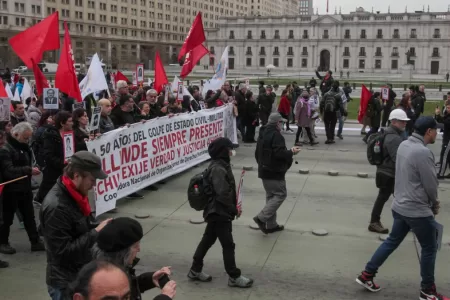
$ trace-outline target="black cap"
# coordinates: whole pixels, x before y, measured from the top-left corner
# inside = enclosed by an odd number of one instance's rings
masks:
[[[209,144],[208,148],[208,152],[210,156],[212,159],[225,158],[229,158],[229,150],[233,149],[235,147],[234,146],[230,139],[223,137],[219,137]]]
[[[433,117],[429,116],[423,116],[421,117],[420,117],[415,121],[414,128],[416,132],[422,135],[424,135],[428,129],[440,129],[444,128],[442,123],[437,123],[435,119]]]
[[[88,151],[79,151],[74,154],[70,159],[70,164],[76,165],[80,167],[87,172],[91,173],[95,179],[105,179],[109,176],[102,170],[101,160],[98,156]]]
[[[117,252],[128,248],[134,244],[142,239],[143,235],[143,230],[141,224],[137,221],[131,218],[125,217],[122,217],[111,220],[98,234],[97,239],[97,244],[100,249],[106,252]]]

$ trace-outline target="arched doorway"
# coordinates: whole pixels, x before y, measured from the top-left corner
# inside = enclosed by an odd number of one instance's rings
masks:
[[[320,71],[328,71],[330,68],[330,52],[327,50],[322,50],[320,53]]]

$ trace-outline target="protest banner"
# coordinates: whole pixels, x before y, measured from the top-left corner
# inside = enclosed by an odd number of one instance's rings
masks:
[[[227,105],[220,107],[191,113],[181,114],[170,118],[166,117],[151,120],[144,123],[136,123],[128,127],[120,128],[102,135],[97,139],[87,142],[88,150],[96,154],[101,158],[103,170],[108,174],[108,178],[104,180],[97,180],[95,188],[96,204],[96,214],[100,215],[116,207],[116,201],[130,194],[185,170],[209,159],[208,146],[214,139],[225,136],[225,131],[235,128],[235,125],[225,123],[230,122],[235,123],[235,118],[231,119],[227,117],[233,105]]]

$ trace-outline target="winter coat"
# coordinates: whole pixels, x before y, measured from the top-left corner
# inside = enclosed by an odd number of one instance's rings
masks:
[[[247,100],[245,104],[245,108],[244,125],[247,126],[257,126],[259,122],[258,123],[259,118],[258,111],[259,113],[258,106],[255,101],[249,100]]]
[[[98,233],[95,229],[98,224],[92,216],[84,216],[79,206],[71,196],[59,177],[59,179],[44,199],[39,215],[40,221],[39,232],[44,238],[46,246],[47,259],[46,284],[55,288],[64,289],[75,279],[77,274],[83,266],[92,260],[91,250],[97,238]]]
[[[49,128],[54,128],[54,125],[44,124],[36,129],[33,134],[32,139],[31,146],[37,163],[42,169],[45,165],[45,162],[43,153],[44,135],[45,131]]]
[[[99,125],[99,130],[101,134],[114,130],[115,128],[114,124],[109,116],[105,116],[101,115]]]
[[[61,136],[59,130],[54,127],[50,127],[45,130],[43,137],[43,155],[45,166],[43,170],[44,180],[49,182],[56,181],[58,177],[62,175],[65,164],[64,161],[64,156],[63,141]]]
[[[38,108],[33,105],[29,105],[27,113],[28,113],[28,122],[32,125],[34,130],[36,130],[37,129],[37,125],[41,117],[42,113]]]
[[[398,108],[404,110],[407,116],[407,117],[411,120],[407,121],[406,128],[406,130],[411,134],[413,130],[414,124],[416,119],[416,115],[414,111],[415,110],[410,107],[405,107],[401,105],[398,105]]]
[[[308,102],[304,102],[301,97],[299,97],[296,104],[295,109],[295,118],[296,122],[299,127],[309,127],[311,122],[311,110]]]
[[[118,128],[123,126],[126,124],[131,124],[135,123],[134,115],[134,111],[128,112],[123,111],[119,105],[112,110],[110,117],[113,122],[115,126],[115,128]]]
[[[369,100],[371,101],[370,104],[373,110],[372,114],[370,117],[370,127],[378,128],[380,127],[381,119],[381,112],[383,109],[380,99],[377,98]]]
[[[282,96],[280,100],[280,102],[278,108],[278,112],[279,112],[285,115],[289,115],[291,108],[291,106],[289,100],[286,96]]]
[[[75,147],[75,152],[82,151],[87,151],[87,147],[86,144],[85,139],[89,139],[89,135],[79,127],[74,127],[76,128],[73,128],[74,141]]]
[[[235,99],[237,107],[239,117],[244,118],[246,114],[245,110],[246,108],[246,95],[241,92],[240,90],[235,93]]]
[[[293,161],[293,153],[291,150],[287,150],[285,140],[281,133],[278,130],[275,125],[270,124],[260,128],[260,131],[255,152],[255,158],[258,164],[258,177],[262,179],[284,180],[286,173],[291,166]]]
[[[0,150],[0,170],[3,180],[6,181],[12,180],[24,176],[28,176],[28,177],[9,184],[5,185],[3,192],[4,195],[14,196],[15,193],[22,193],[31,192],[32,159],[32,153],[29,145],[18,142],[15,138],[8,134],[6,143]]]
[[[21,122],[27,122],[28,120],[26,113],[24,113],[24,115],[20,117],[15,115],[14,112],[11,112],[10,117],[10,121],[13,126],[14,126]]]
[[[441,115],[435,115],[435,118],[437,122],[442,123],[444,124],[443,133],[443,143],[445,144],[449,142],[450,140],[450,113],[449,115],[446,111],[443,116]]]
[[[272,110],[272,106],[274,102],[272,95],[268,95],[265,93],[260,95],[259,96],[258,101],[259,109],[262,113],[263,112],[270,114]]]
[[[154,119],[155,118],[164,116],[164,115],[161,111],[161,107],[157,102],[153,104],[151,103],[149,103],[150,107],[150,111],[149,116],[150,114],[150,119]]]
[[[330,75],[327,79],[327,76],[321,76],[316,69],[316,76],[321,80],[322,80],[319,88],[323,95],[328,92],[331,88],[333,80],[334,80],[332,76]]]
[[[142,298],[141,294],[147,291],[156,287],[153,282],[153,278],[154,272],[146,272],[140,275],[135,275],[136,272],[134,268],[140,259],[136,258],[132,266],[126,269],[128,275],[130,279],[130,283],[131,291],[130,300],[141,300]],[[172,300],[168,295],[161,294],[153,298],[153,300]]]
[[[207,106],[207,108],[212,108],[217,107],[217,102],[216,102],[219,98],[221,94],[221,91],[219,90],[213,95],[206,99],[205,102]]]
[[[390,177],[395,178],[395,171],[397,151],[399,146],[404,139],[402,131],[396,128],[391,125],[384,130],[385,136],[383,143],[383,152],[384,158],[382,164],[377,166],[377,173],[382,173]]]

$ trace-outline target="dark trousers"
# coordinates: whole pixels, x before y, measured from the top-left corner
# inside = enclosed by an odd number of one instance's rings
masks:
[[[222,246],[223,257],[225,269],[228,274],[231,278],[237,278],[241,275],[241,271],[236,267],[235,258],[235,246],[232,234],[232,221],[208,221],[203,237],[196,250],[193,259],[193,263],[191,269],[195,272],[201,272],[203,268],[203,261],[208,251],[214,244],[218,238]]]
[[[299,138],[301,133],[305,134],[305,132],[303,132],[303,130],[307,132],[306,133],[309,139],[310,143],[314,141],[314,139],[312,135],[310,127],[298,127],[296,134],[296,136],[295,143],[299,142]]]
[[[236,125],[237,129],[241,132],[242,139],[244,139],[245,134],[245,130],[244,119],[241,117],[239,115],[236,119]]]
[[[27,192],[19,193],[5,193],[3,196],[3,223],[0,227],[0,244],[9,244],[10,227],[13,223],[14,218],[17,208],[23,217],[24,226],[27,232],[29,239],[31,243],[35,243],[39,241],[39,237],[35,220],[34,209],[32,202],[33,197],[31,191]]]
[[[327,139],[328,140],[334,140],[334,134],[337,121],[337,116],[336,112],[326,112],[328,111],[324,112],[324,122]]]
[[[267,124],[270,113],[270,112],[261,111],[260,110],[259,115],[262,125],[266,125]]]
[[[383,110],[382,121],[381,127],[386,127],[386,124],[387,126],[389,116],[392,109],[392,107],[390,106],[385,106]]]
[[[395,178],[391,177],[377,171],[376,176],[376,185],[379,190],[378,195],[375,202],[372,210],[371,219],[370,223],[374,223],[380,221],[381,214],[385,204],[389,199],[391,195],[394,191],[395,182]]]
[[[252,125],[248,126],[246,126],[245,132],[245,136],[244,141],[247,142],[251,142],[255,141],[255,132],[256,126]]]
[[[34,200],[42,204],[42,203],[44,199],[48,193],[56,183],[57,179],[49,178],[44,169],[43,174],[43,179],[39,187],[38,192],[37,192]]]
[[[440,156],[440,167],[438,175],[443,176],[445,175],[445,173],[450,161],[449,160],[450,148],[449,146],[450,142],[448,141],[443,140],[442,145]]]
[[[279,112],[282,117],[288,121],[284,124],[286,124],[286,130],[290,130],[289,123],[289,116],[283,113]]]

